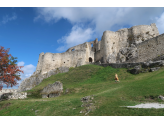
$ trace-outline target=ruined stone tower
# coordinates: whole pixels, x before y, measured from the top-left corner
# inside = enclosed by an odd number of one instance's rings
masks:
[[[154,40],[153,38],[158,36],[159,34],[158,30],[155,24],[150,24],[152,25],[144,25],[134,26],[130,28],[127,28],[121,29],[115,32],[111,31],[105,31],[100,41],[96,38],[94,41],[88,42],[69,48],[66,52],[62,53],[41,53],[39,56],[38,64],[37,65],[36,72],[41,72],[39,73],[43,74],[53,69],[61,67],[61,66],[66,67],[74,67],[82,65],[87,64],[90,62],[96,62],[101,61],[101,63],[110,63],[131,62],[135,62],[144,61],[148,59],[150,59],[148,58],[142,58],[144,53],[140,53],[145,48],[141,47],[143,46],[145,41]],[[155,58],[156,54],[154,56],[150,58]],[[145,49],[144,52],[148,51]],[[158,55],[160,54],[159,52]]]

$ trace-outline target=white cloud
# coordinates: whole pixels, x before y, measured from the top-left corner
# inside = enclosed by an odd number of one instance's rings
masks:
[[[0,21],[4,24],[5,24],[10,21],[15,20],[17,19],[17,15],[14,13],[10,18],[8,15],[4,16],[2,21]]]
[[[72,27],[71,31],[68,35],[64,36],[56,42],[60,43],[64,43],[64,46],[59,47],[57,50],[59,51],[63,51],[73,46],[84,43],[84,42],[88,41],[93,37],[91,36],[95,33],[94,32],[91,28],[84,29],[83,26],[80,26],[76,25]]]
[[[111,30],[115,31],[126,25],[132,26],[135,25],[142,25],[147,24],[156,23],[156,18],[159,17],[160,17],[164,10],[164,8],[158,7],[157,8],[153,7],[154,8],[148,7],[139,7],[141,8],[136,7],[132,8],[128,7],[129,8],[121,7],[115,7],[91,8],[87,7],[89,8],[82,7],[84,8],[78,8],[72,7],[74,8],[69,7],[63,8],[59,7],[55,8],[49,7],[51,8],[37,8],[38,16],[33,20],[37,21],[37,19],[42,19],[46,21],[47,22],[56,22],[63,18],[63,19],[67,19],[68,21],[74,25],[74,24],[78,24],[81,23],[84,25],[90,25],[94,26],[95,33],[99,36],[97,37],[101,37],[104,31],[107,30]]]
[[[164,11],[163,14],[158,18],[156,18],[156,25],[158,28],[160,34],[163,33],[164,33]]]
[[[16,65],[21,66],[25,66],[22,68],[21,69],[24,73],[25,74],[21,73],[20,72],[21,77],[20,75],[21,80],[18,81],[19,84],[26,78],[30,77],[32,75],[36,68],[35,66],[31,64],[27,65],[23,65],[26,64],[22,61],[23,62],[18,62],[18,64]]]
[[[24,66],[24,62],[22,61],[23,62],[18,62],[17,66]]]

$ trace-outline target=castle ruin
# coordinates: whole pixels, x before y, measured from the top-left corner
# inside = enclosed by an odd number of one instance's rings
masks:
[[[109,63],[115,63],[140,62],[144,62],[148,60],[150,60],[164,53],[164,34],[160,35],[159,34],[158,30],[155,24],[154,23],[149,25],[144,25],[134,26],[130,28],[127,28],[121,29],[115,32],[111,31],[105,31],[100,41],[98,41],[97,37],[95,40],[90,42],[86,42],[70,48],[67,51],[63,53],[40,53],[38,62],[36,70],[36,73],[39,73],[44,74],[51,70],[61,67],[74,67],[87,64],[90,62],[94,62]]]

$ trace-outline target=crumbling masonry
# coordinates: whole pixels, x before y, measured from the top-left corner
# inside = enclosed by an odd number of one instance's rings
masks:
[[[26,91],[31,89],[37,85],[42,82],[42,80],[58,73],[61,73],[68,72],[70,67],[76,67],[87,64],[90,62],[99,63],[97,64],[103,63],[102,66],[107,66],[109,65],[116,68],[120,67],[124,67],[126,68],[129,66],[135,66],[139,64],[156,58],[164,54],[164,34],[159,35],[158,29],[157,28],[155,24],[150,24],[152,25],[144,25],[134,26],[130,28],[127,28],[121,29],[115,32],[109,31],[105,31],[102,36],[101,41],[98,41],[98,39],[93,40],[95,41],[88,42],[69,48],[66,52],[62,53],[40,53],[38,62],[36,70],[30,77],[22,81],[18,89],[18,92]]]
[[[42,53],[39,55],[39,59],[36,70],[36,73],[40,73],[42,74],[47,73],[47,72],[56,68],[63,67],[74,67],[84,65],[90,63],[88,62],[92,62],[111,63],[115,63],[136,62],[142,62],[155,58],[160,55],[164,54],[164,34],[160,35],[159,34],[158,30],[155,24],[150,24],[152,25],[144,25],[134,26],[130,28],[127,28],[121,29],[115,32],[109,31],[105,31],[100,41],[96,38],[94,41],[88,42],[69,48],[66,52],[62,53]]]

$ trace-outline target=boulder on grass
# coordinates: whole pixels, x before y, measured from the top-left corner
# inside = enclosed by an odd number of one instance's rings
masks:
[[[159,95],[158,98],[162,100],[164,100],[164,97],[161,95]]]
[[[63,85],[60,81],[56,81],[56,82],[52,84],[48,84],[48,86],[47,86],[42,90],[41,95],[42,93],[42,98],[50,98],[59,96],[63,91]]]
[[[136,66],[132,69],[130,71],[131,74],[139,74],[141,70],[141,66],[139,65],[140,66]]]
[[[157,71],[159,68],[160,70],[160,67],[156,67],[154,68],[150,68],[150,72]]]

